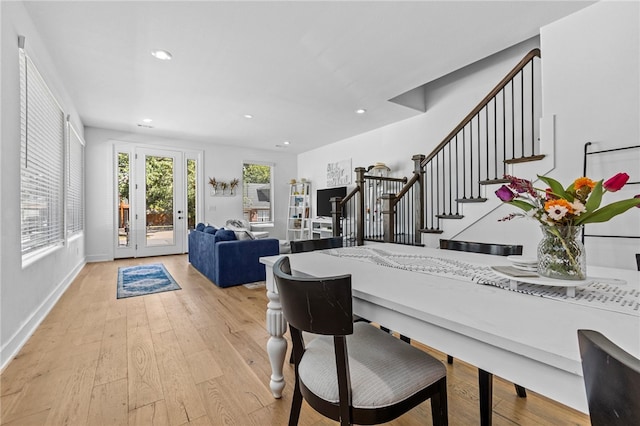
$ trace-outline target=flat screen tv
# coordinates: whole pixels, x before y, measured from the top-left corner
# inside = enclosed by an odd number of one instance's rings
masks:
[[[347,188],[343,186],[344,187],[337,187],[322,189],[318,189],[316,192],[316,215],[319,217],[331,217],[332,207],[330,201],[331,198],[336,197],[340,197],[344,198],[347,194]],[[342,210],[343,218],[346,211]]]

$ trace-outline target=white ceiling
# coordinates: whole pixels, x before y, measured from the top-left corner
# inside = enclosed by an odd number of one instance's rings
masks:
[[[69,93],[85,125],[174,138],[244,146],[302,152],[413,116],[421,113],[387,100],[539,33],[539,28],[592,3],[579,1],[388,1],[321,2],[165,1],[84,1],[27,1],[25,5],[48,48]],[[150,55],[152,49],[164,49],[173,53],[173,61],[159,61]],[[153,118],[152,129],[139,127],[143,118]],[[354,114],[359,107],[368,109],[365,115]],[[275,147],[287,140],[292,142],[288,147]],[[250,113],[254,119],[243,118]]]

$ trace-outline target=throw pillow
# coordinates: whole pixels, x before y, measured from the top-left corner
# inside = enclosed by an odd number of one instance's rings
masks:
[[[221,228],[216,232],[215,237],[215,242],[222,241],[232,241],[236,240],[236,236],[234,232],[234,231]]]
[[[196,227],[195,228],[196,231],[203,231],[205,227],[205,224],[203,223],[198,223]]]
[[[249,229],[250,225],[249,225],[248,221],[239,219],[229,219],[228,221],[227,219],[225,226],[230,229],[232,229],[228,227],[232,226],[238,228]]]
[[[250,231],[246,230],[232,230],[235,234],[237,240],[254,240],[255,238],[253,234]]]
[[[218,229],[212,226],[206,226],[203,231],[207,233],[214,234],[216,234],[218,230]]]

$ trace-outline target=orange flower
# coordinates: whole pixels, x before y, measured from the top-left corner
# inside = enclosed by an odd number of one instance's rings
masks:
[[[574,212],[573,206],[567,200],[563,199],[557,199],[553,200],[549,200],[545,203],[544,208],[550,218],[556,221],[562,220],[564,218],[569,214],[573,214]]]
[[[556,207],[563,207],[567,208],[570,213],[574,212],[571,203],[564,199],[552,199],[554,200],[549,200],[545,203],[544,208],[544,209],[548,211],[550,209]]]
[[[574,181],[574,189],[577,191],[583,187],[588,186],[591,190],[595,187],[596,183],[596,182],[586,177],[580,177]]]

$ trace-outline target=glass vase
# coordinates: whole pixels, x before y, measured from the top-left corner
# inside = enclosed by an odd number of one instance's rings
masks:
[[[586,255],[584,246],[580,238],[582,226],[543,226],[541,228],[543,233],[543,237],[538,246],[538,264],[537,271],[540,276],[556,279],[569,280],[586,280]]]

